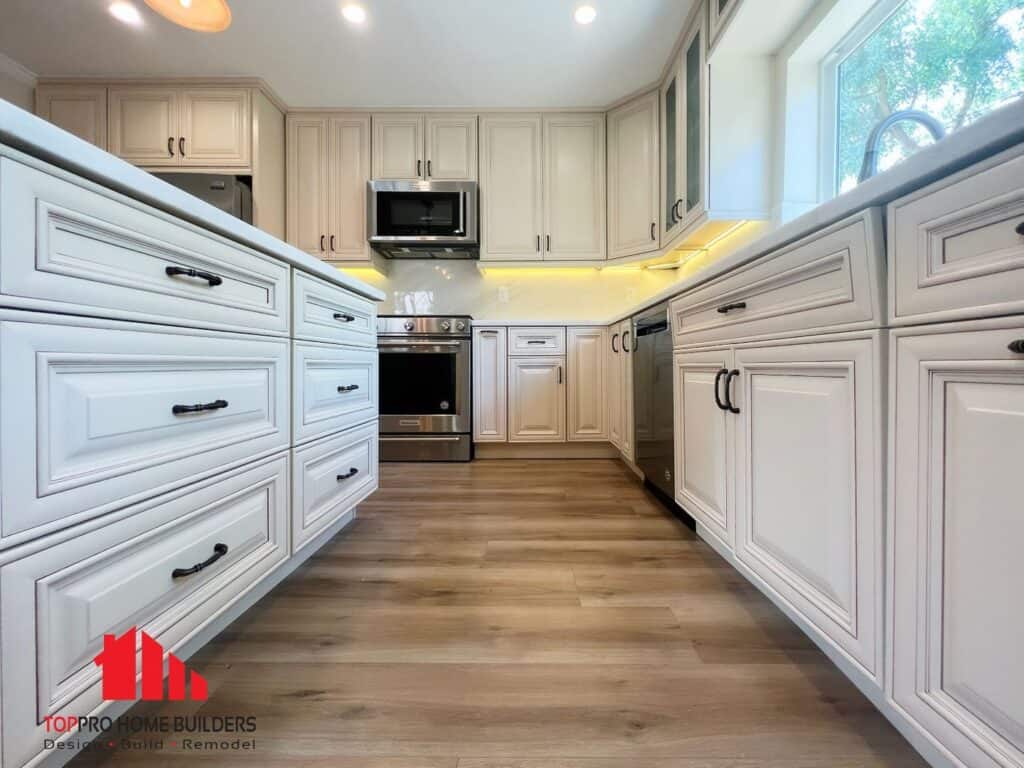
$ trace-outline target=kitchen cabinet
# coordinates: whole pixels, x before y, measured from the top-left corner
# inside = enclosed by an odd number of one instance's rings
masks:
[[[889,543],[892,649],[889,695],[908,717],[952,754],[957,764],[989,768],[1024,764],[1024,671],[1020,657],[1024,618],[1019,608],[1024,572],[1018,550],[1024,534],[1019,477],[1021,449],[1024,444],[1024,324],[1019,318],[916,327],[893,331],[891,350],[893,372],[893,460]]]
[[[542,190],[542,123],[540,115],[534,114],[485,115],[481,119],[480,207],[481,241],[480,259],[509,261],[542,260],[543,197]]]
[[[607,403],[609,426],[609,440],[631,462],[634,455],[632,357],[632,331],[631,320],[627,319],[610,326],[608,331],[610,335],[609,348],[611,352],[607,373],[608,379],[608,392]]]
[[[107,88],[102,86],[48,85],[40,85],[36,90],[36,114],[46,120],[84,140],[93,144],[102,149],[107,150]]]
[[[565,357],[544,356],[540,357],[508,357],[509,442],[564,442],[566,438]]]
[[[366,207],[366,185],[370,171],[370,117],[357,113],[297,113],[287,117],[287,240],[295,247],[328,261],[366,260],[367,256],[365,213]]]
[[[567,328],[567,344],[568,348],[567,371],[568,392],[567,397],[567,419],[568,441],[603,441],[608,439],[607,412],[605,393],[607,381],[606,367],[607,333],[603,327]]]
[[[659,127],[659,93],[655,91],[640,97],[608,113],[607,138],[608,230],[608,259],[617,258],[657,250],[660,242]]]
[[[373,155],[372,170],[374,180],[475,180],[477,176],[477,116],[468,114],[446,114],[428,115],[408,113],[383,113],[373,115]]]
[[[251,162],[252,111],[250,88],[179,88],[164,86],[115,86],[108,89],[108,117],[109,151],[130,162],[146,167],[210,167],[249,166]]]
[[[561,114],[543,116],[544,175],[544,260],[599,260],[605,258],[606,229],[605,156],[605,118],[603,114]]]
[[[474,328],[472,339],[473,383],[473,442],[506,442],[508,438],[507,423],[508,406],[507,387],[507,328]]]
[[[709,40],[708,47],[709,51],[713,49],[727,26],[735,14],[738,8],[742,4],[742,0],[708,0],[709,10],[709,19],[708,34]]]

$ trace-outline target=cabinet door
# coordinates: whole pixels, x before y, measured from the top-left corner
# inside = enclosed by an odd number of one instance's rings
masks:
[[[327,212],[328,260],[367,260],[366,224],[366,191],[370,173],[370,117],[363,115],[351,115],[342,117],[332,117],[329,122],[329,162],[328,166],[329,208]]]
[[[539,115],[488,116],[481,119],[480,209],[481,213],[481,260],[541,260],[542,192],[541,119]]]
[[[701,352],[677,352],[674,357],[675,494],[677,502],[719,539],[729,550],[733,547],[735,527],[732,494],[734,464],[734,434],[730,412],[725,407],[724,378],[732,368],[732,353],[728,348]]]
[[[252,113],[249,89],[206,89],[185,89],[180,94],[181,117],[176,148],[180,155],[180,164],[184,166],[220,167],[225,166],[249,166],[251,162]]]
[[[374,179],[383,180],[416,180],[424,177],[425,173],[423,153],[424,143],[423,135],[424,127],[423,115],[398,113],[390,114],[373,114],[373,140],[372,147],[373,155],[372,170]]]
[[[634,344],[631,320],[624,320],[619,324],[620,342],[622,351],[620,368],[622,416],[622,425],[621,452],[632,462],[634,458],[634,400],[633,377],[633,356]]]
[[[652,92],[608,114],[608,181],[609,259],[657,250],[659,246],[660,224],[658,92]]]
[[[624,413],[623,398],[623,380],[622,367],[624,363],[624,354],[621,347],[621,328],[619,323],[607,328],[607,337],[608,362],[606,375],[607,387],[607,414],[609,437],[610,442],[621,451],[623,443],[623,417]]]
[[[39,116],[82,139],[107,150],[107,89],[103,87],[83,86],[44,86],[36,88],[36,111]]]
[[[567,328],[568,349],[567,376],[568,440],[573,441],[602,441],[608,439],[605,399],[606,376],[606,345],[607,335],[604,328]]]
[[[564,368],[565,359],[553,357],[521,358],[508,358],[509,442],[563,442],[566,438]]]
[[[605,217],[606,205],[605,170],[605,115],[567,114],[544,116],[544,259],[549,260],[603,260],[606,254]]]
[[[176,90],[168,88],[113,87],[108,90],[108,124],[110,152],[136,165],[151,166],[179,166],[180,159],[178,143],[179,134],[179,96]]]
[[[426,157],[425,178],[429,180],[476,180],[478,173],[478,160],[477,115],[428,115],[425,120],[426,146]]]
[[[674,63],[660,91],[661,189],[661,207],[662,235],[659,242],[666,245],[681,229],[682,214],[681,210],[685,203],[684,197],[683,130],[683,105],[685,98],[685,90],[682,72],[682,54]]]
[[[705,197],[705,149],[707,145],[706,130],[706,86],[705,37],[706,26],[704,14],[698,14],[697,20],[685,39],[682,51],[682,81],[684,85],[684,99],[680,106],[683,154],[676,159],[682,164],[682,197],[684,201],[678,208],[681,226],[685,229],[706,210]]]
[[[841,341],[811,341],[789,346],[738,348],[735,353],[736,377],[724,383],[736,408],[736,462],[737,556],[803,617],[827,641],[856,661],[864,674],[881,686],[883,472],[883,390],[880,331]]]
[[[1010,343],[1024,343],[1024,323],[1019,319],[961,326],[958,332],[894,334],[894,462],[890,531],[892,656],[891,695],[903,710],[955,756],[957,764],[989,768],[1024,765],[1024,663],[1021,659],[1024,619],[1020,606],[1024,572],[1019,546],[1024,537],[1020,476],[1024,429],[1024,354],[1011,351]]]
[[[507,428],[507,328],[474,328],[473,333],[473,442],[506,442],[508,437]]]
[[[322,117],[298,115],[287,117],[287,237],[290,244],[315,256],[324,257],[327,249],[328,169],[328,120]]]

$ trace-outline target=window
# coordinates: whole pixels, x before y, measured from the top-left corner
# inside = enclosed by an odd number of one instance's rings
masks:
[[[822,120],[824,188],[838,194],[856,186],[868,136],[878,122],[898,110],[919,109],[935,117],[951,133],[1024,93],[1024,0],[881,0],[824,60],[822,76]],[[877,170],[891,168],[932,141],[929,131],[915,122],[897,122],[882,138]]]

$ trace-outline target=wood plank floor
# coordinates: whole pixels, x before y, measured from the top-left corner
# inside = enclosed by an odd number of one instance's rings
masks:
[[[903,739],[783,615],[643,489],[622,464],[609,460],[481,461],[463,465],[384,464],[380,491],[361,507],[357,521],[190,661],[211,684],[207,703],[138,706],[136,713],[257,716],[257,751],[237,756],[119,751],[77,757],[73,765],[335,766],[341,768],[907,768],[925,765]]]

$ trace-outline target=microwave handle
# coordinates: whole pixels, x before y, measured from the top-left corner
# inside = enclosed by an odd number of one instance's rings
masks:
[[[465,234],[466,224],[465,216],[466,210],[466,193],[464,189],[462,189],[459,196],[460,206],[460,217],[459,222],[460,226],[458,232],[460,234]]]

